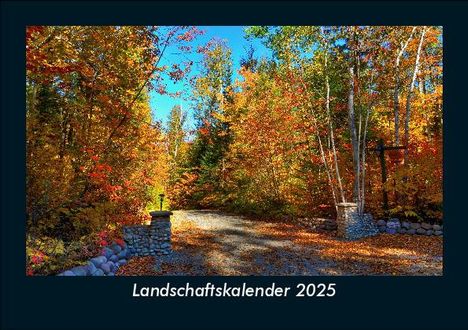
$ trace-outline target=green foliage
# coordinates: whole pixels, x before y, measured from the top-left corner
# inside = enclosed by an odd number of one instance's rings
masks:
[[[170,201],[168,197],[167,198],[167,194],[164,190],[164,187],[160,186],[149,186],[148,189],[149,202],[147,204],[145,209],[147,213],[152,212],[150,211],[160,210],[160,194],[164,194],[165,196],[163,200],[162,207],[163,210],[169,210],[170,208]]]
[[[214,207],[219,206],[220,202],[217,197],[210,193],[214,191],[219,191],[223,189],[220,183],[219,177],[224,170],[223,157],[228,149],[231,137],[228,124],[223,117],[224,107],[230,102],[232,71],[231,52],[223,43],[214,43],[204,55],[202,74],[196,81],[193,94],[193,102],[195,109],[195,117],[197,121],[197,133],[189,151],[187,167],[196,174],[196,183],[197,188],[191,196],[192,201],[182,202],[182,204],[193,205],[198,205],[206,207]]]

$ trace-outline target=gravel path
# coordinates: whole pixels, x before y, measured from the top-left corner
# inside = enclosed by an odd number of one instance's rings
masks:
[[[331,262],[326,262],[319,259],[307,258],[308,252],[303,246],[298,246],[290,240],[278,238],[258,231],[258,221],[253,221],[241,216],[227,214],[215,211],[195,210],[197,211],[175,211],[172,219],[173,227],[185,226],[188,222],[202,232],[201,242],[195,244],[207,244],[210,248],[201,251],[192,245],[177,248],[177,244],[173,244],[175,249],[172,255],[164,258],[163,263],[184,265],[188,267],[193,275],[328,275],[337,275],[335,264]],[[189,231],[176,234],[178,242],[190,241],[192,233]],[[169,271],[166,275],[183,275],[183,273]],[[176,269],[181,267],[170,267]]]
[[[329,234],[311,234],[296,226],[286,224],[253,220],[237,215],[231,215],[216,211],[195,210],[191,211],[175,211],[172,217],[173,245],[173,253],[157,260],[155,273],[151,271],[152,275],[222,275],[226,276],[245,275],[305,275],[309,276],[336,275],[442,275],[442,255],[438,253],[426,253],[424,249],[414,249],[415,241],[402,244],[405,235],[378,236],[366,241],[351,243],[342,242]],[[442,241],[426,241],[427,237],[417,238],[431,244],[441,245]],[[382,242],[390,242],[383,246]]]

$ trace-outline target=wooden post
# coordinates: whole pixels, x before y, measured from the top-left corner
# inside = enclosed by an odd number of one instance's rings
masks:
[[[383,139],[379,139],[377,148],[379,152],[379,156],[381,168],[381,176],[383,196],[383,207],[386,214],[388,211],[388,196],[387,192],[385,188],[385,184],[387,180],[387,171],[385,159],[385,153],[384,155],[385,149]]]
[[[385,146],[382,138],[380,138],[377,144],[377,148],[369,148],[368,150],[376,151],[379,153],[379,157],[381,168],[382,184],[383,204],[383,208],[386,214],[388,213],[388,196],[387,191],[386,191],[384,186],[387,181],[387,172],[385,156],[385,150],[392,150],[405,149],[408,147],[404,146]]]

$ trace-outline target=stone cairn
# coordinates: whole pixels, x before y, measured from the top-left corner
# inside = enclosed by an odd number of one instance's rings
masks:
[[[357,203],[338,203],[337,206],[337,237],[347,240],[356,240],[361,238],[375,235],[379,233],[379,231],[373,220],[372,216],[368,214],[359,215],[357,211]]]
[[[153,211],[149,213],[152,217],[150,225],[137,225],[124,227],[123,231],[124,233],[124,239],[128,247],[131,256],[144,256],[167,255],[171,252],[171,228],[170,217],[173,213],[169,211]]]

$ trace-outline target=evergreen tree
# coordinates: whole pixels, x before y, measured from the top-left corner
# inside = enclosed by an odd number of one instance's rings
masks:
[[[212,201],[217,199],[209,195],[211,191],[222,191],[222,182],[221,178],[225,169],[223,158],[228,148],[230,141],[229,124],[224,120],[223,109],[227,103],[232,102],[230,94],[232,87],[232,68],[231,51],[223,43],[217,42],[205,53],[200,77],[196,81],[193,99],[197,132],[191,149],[190,166],[198,171],[198,177],[199,193],[194,196],[196,201],[200,202],[207,197]]]

